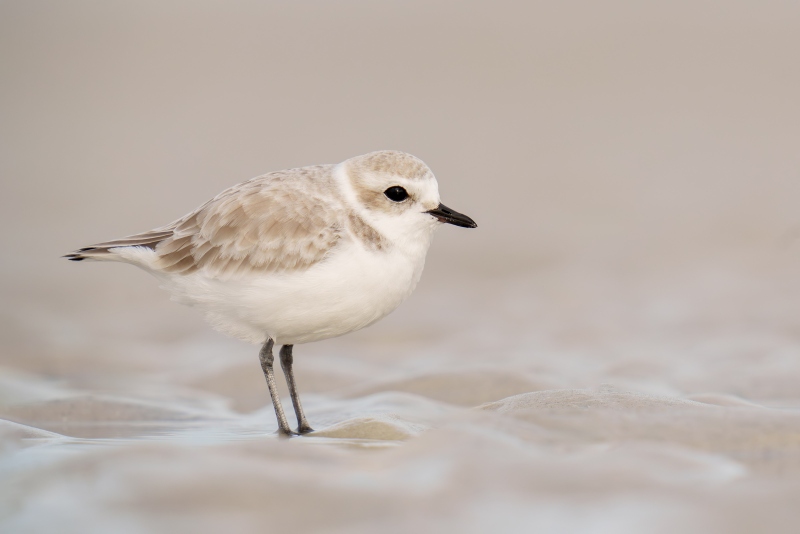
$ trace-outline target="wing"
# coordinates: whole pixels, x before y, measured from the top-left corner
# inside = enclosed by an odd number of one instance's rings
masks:
[[[164,272],[186,274],[200,270],[213,277],[228,277],[235,274],[251,272],[286,272],[306,269],[325,258],[341,239],[345,224],[342,220],[342,209],[335,190],[324,176],[331,171],[328,165],[273,173],[240,184],[224,192],[182,219],[165,228],[172,230],[172,234],[158,243],[154,249],[157,255],[156,268]]]

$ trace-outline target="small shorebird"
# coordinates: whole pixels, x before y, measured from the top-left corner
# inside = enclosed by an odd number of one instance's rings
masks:
[[[64,257],[74,261],[91,260],[129,262],[155,275],[174,300],[200,309],[213,327],[236,337],[262,345],[259,355],[281,434],[292,435],[277,392],[273,368],[273,345],[282,344],[280,359],[297,417],[299,435],[312,431],[302,410],[292,369],[294,345],[336,337],[365,327],[386,316],[410,295],[419,280],[434,230],[441,222],[474,229],[478,225],[470,218],[441,204],[436,179],[428,167],[417,157],[397,151],[381,151],[351,158],[339,164],[313,166],[269,173],[233,186],[185,216],[161,228],[80,249]]]

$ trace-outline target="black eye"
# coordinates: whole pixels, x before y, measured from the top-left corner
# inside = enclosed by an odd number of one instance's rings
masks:
[[[402,187],[398,186],[394,186],[387,189],[384,193],[386,197],[395,202],[401,202],[408,198],[408,194],[406,190]]]

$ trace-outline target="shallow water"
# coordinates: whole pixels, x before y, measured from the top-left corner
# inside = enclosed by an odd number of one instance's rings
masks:
[[[800,494],[800,199],[799,7],[783,2],[708,4],[693,2],[526,3],[346,2],[173,3],[5,2],[0,7],[0,117],[0,337],[0,532],[218,532],[455,532],[706,533],[797,532]],[[270,170],[337,161],[383,147],[419,154],[435,170],[444,203],[475,218],[478,230],[440,229],[419,288],[395,313],[372,327],[339,339],[295,347],[295,370],[306,412],[316,433],[280,440],[255,348],[211,332],[193,312],[170,302],[151,278],[128,266],[67,263],[58,256],[83,245],[164,225],[234,183]],[[278,380],[288,415],[288,392]]]

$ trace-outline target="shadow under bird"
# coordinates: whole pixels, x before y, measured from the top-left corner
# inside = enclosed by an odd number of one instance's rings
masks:
[[[300,435],[312,431],[301,406],[293,372],[293,346],[342,335],[365,327],[386,316],[410,295],[419,280],[434,231],[442,222],[472,229],[478,226],[472,219],[441,204],[435,175],[420,159],[398,151],[380,151],[354,157],[339,164],[313,166],[269,173],[233,186],[173,223],[150,231],[80,249],[64,257],[74,261],[93,260],[131,263],[156,276],[176,301],[198,308],[214,328],[247,341],[262,344],[259,355],[281,434],[292,435],[277,392],[273,368],[273,346],[281,343],[280,360],[291,395]]]

